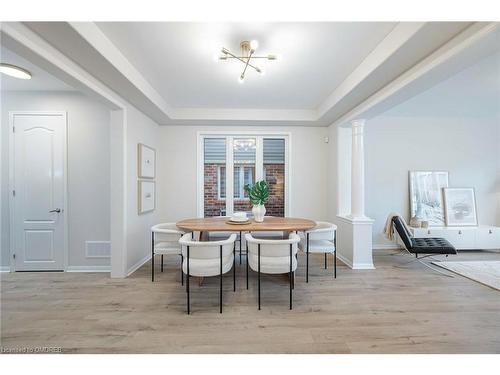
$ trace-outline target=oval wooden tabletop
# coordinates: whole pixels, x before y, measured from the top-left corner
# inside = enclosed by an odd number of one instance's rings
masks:
[[[231,231],[235,232],[244,231],[301,231],[310,229],[316,226],[316,222],[307,219],[286,217],[269,217],[265,216],[264,222],[260,223],[256,222],[251,218],[247,224],[233,224],[227,223],[230,217],[218,217],[196,218],[182,220],[176,223],[177,227],[183,230],[188,231],[211,232],[216,231]]]

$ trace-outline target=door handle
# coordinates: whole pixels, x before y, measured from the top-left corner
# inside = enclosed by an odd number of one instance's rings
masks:
[[[61,209],[60,208],[56,208],[58,209],[50,210],[49,213],[55,213],[53,212],[60,213],[61,211]]]

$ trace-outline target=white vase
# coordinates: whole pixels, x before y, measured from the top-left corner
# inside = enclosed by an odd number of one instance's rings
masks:
[[[254,205],[252,209],[252,212],[254,216],[254,220],[257,222],[263,222],[265,217],[266,209],[264,205]]]

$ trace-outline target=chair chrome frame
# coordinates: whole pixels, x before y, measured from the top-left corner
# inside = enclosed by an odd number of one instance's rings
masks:
[[[439,255],[445,255],[446,258],[450,254],[426,254],[419,257],[419,253],[415,251],[415,258],[405,263],[404,266],[393,266],[396,268],[406,268],[405,266],[414,262],[418,262],[429,269],[435,272],[447,277],[454,278],[452,274],[447,273],[423,261],[423,260],[428,258],[437,263],[441,261],[432,257]],[[398,253],[397,255],[407,254],[412,255],[412,254],[407,247],[403,240],[403,250]],[[397,233],[397,237],[401,237],[393,220],[392,226],[394,233]]]

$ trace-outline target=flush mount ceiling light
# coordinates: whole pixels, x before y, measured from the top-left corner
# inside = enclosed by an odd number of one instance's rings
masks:
[[[19,79],[23,79],[28,80],[32,78],[32,74],[28,71],[24,69],[17,66],[5,63],[0,63],[0,73],[2,73]]]
[[[242,83],[244,82],[246,72],[249,67],[252,68],[259,73],[262,74],[264,73],[262,69],[252,63],[252,59],[259,59],[276,60],[278,56],[271,54],[266,55],[268,56],[256,56],[255,52],[258,47],[258,41],[252,40],[251,42],[247,41],[242,41],[240,44],[241,52],[240,56],[235,55],[226,48],[221,48],[222,55],[218,57],[220,61],[227,61],[231,59],[237,60],[244,64],[243,70],[239,78],[239,82]]]

